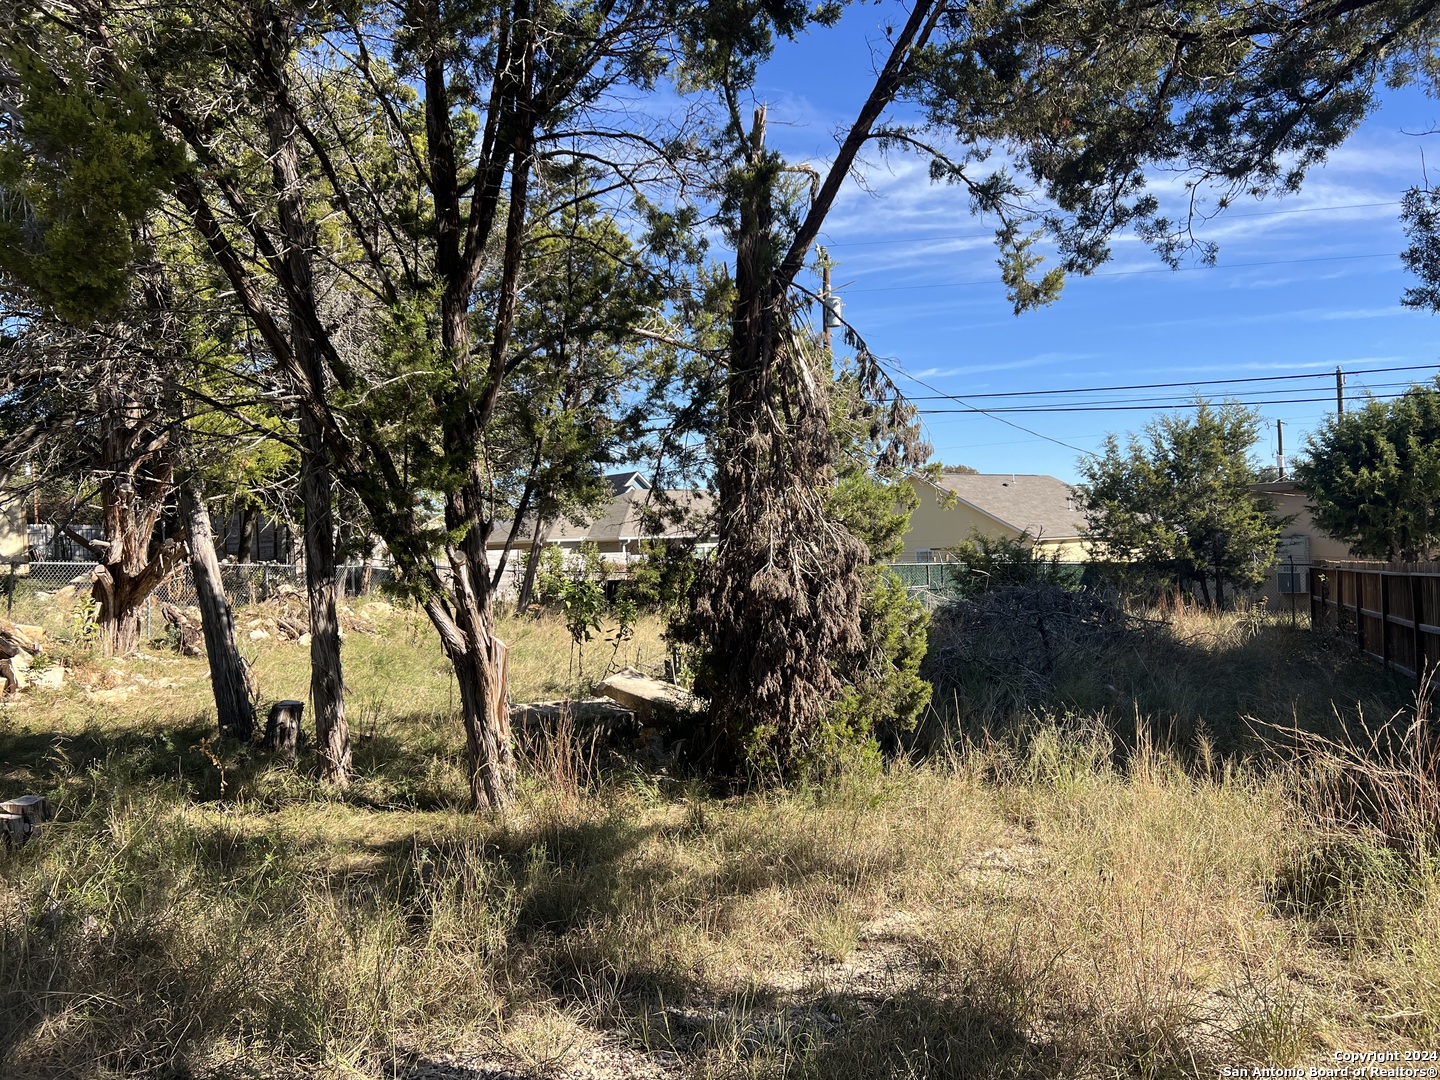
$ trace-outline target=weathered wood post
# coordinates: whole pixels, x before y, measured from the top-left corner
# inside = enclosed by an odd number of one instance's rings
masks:
[[[1391,665],[1390,640],[1390,577],[1386,571],[1381,571],[1379,575],[1381,598],[1381,651],[1382,665],[1388,671]]]
[[[293,763],[296,755],[304,703],[297,700],[284,700],[275,703],[270,710],[262,743],[264,749],[277,752]]]
[[[1424,627],[1426,619],[1424,579],[1416,573],[1411,578],[1412,595],[1413,645],[1415,654],[1414,669],[1417,688],[1423,685],[1426,662],[1426,655],[1424,639]]]

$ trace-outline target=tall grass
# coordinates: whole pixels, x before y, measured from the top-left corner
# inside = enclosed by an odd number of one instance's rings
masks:
[[[0,1075],[18,1077],[394,1075],[457,1055],[523,1073],[784,1078],[1214,1076],[1222,1064],[1322,1064],[1334,1049],[1379,1049],[1440,1038],[1440,894],[1431,860],[1333,801],[1335,761],[1376,762],[1368,741],[1325,755],[1226,749],[1214,733],[1350,714],[1350,729],[1393,689],[1274,621],[1182,615],[1123,641],[1104,674],[1125,698],[1087,711],[1077,697],[1012,701],[936,759],[857,767],[816,788],[718,797],[701,783],[614,762],[565,724],[522,747],[523,793],[513,814],[477,819],[464,813],[463,753],[443,660],[414,614],[399,609],[347,634],[345,649],[359,776],[347,794],[318,789],[304,773],[212,737],[201,663],[168,657],[81,665],[64,694],[30,696],[0,715],[0,778],[9,790],[42,790],[57,801],[61,818],[32,845],[0,854]],[[507,626],[520,696],[560,696],[569,655],[563,627],[525,621]],[[249,644],[264,687],[303,695],[304,651],[272,639]],[[1337,706],[1312,717],[1316,668],[1329,665]],[[1220,671],[1273,680],[1268,689],[1211,684]],[[139,676],[150,681],[130,696],[104,697]]]

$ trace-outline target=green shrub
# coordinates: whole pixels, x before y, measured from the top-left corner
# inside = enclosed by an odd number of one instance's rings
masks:
[[[1039,584],[1068,584],[1066,568],[1061,566],[1058,553],[1044,551],[1027,532],[1017,537],[990,537],[973,528],[967,539],[949,551],[954,561],[951,573],[954,591],[962,597],[1009,586],[1027,586]]]

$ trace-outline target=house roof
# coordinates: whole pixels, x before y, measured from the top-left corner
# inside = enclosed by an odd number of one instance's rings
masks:
[[[697,536],[697,529],[706,528],[714,497],[706,491],[676,490],[655,491],[648,487],[623,489],[592,518],[583,516],[547,523],[539,540],[550,543],[617,542]],[[510,522],[498,522],[490,537],[489,546],[502,548],[510,531]],[[667,500],[682,516],[680,521],[671,520],[672,514],[666,513],[662,522],[645,522],[646,513],[659,513]],[[534,518],[522,519],[516,543],[527,545],[534,534]]]
[[[1084,528],[1084,516],[1075,504],[1073,487],[1056,477],[1040,474],[971,474],[945,473],[929,481],[935,486],[954,495],[964,503],[1019,532],[1024,532],[1035,538],[1066,539],[1082,536]]]
[[[641,473],[633,470],[606,474],[605,479],[609,484],[613,494],[618,495],[628,490],[638,490],[649,491],[652,485],[649,480]]]

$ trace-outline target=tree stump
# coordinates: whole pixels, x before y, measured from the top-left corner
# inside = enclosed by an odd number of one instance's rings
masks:
[[[35,835],[49,818],[49,808],[45,797],[36,795],[28,795],[0,803],[0,843],[12,846],[21,846]]]
[[[8,846],[19,846],[27,842],[30,837],[33,827],[18,814],[0,814],[0,842]]]
[[[43,824],[49,820],[49,805],[44,796],[31,794],[0,803],[0,813],[19,816],[30,825]]]
[[[280,753],[293,762],[296,755],[304,703],[297,700],[286,700],[277,702],[272,706],[268,716],[262,743],[264,749]]]

